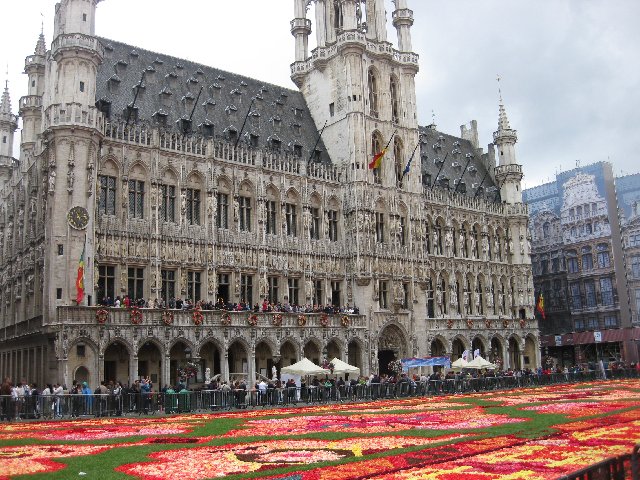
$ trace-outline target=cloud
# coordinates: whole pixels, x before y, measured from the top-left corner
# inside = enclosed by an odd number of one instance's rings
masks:
[[[640,149],[640,137],[637,133],[640,101],[640,31],[635,24],[640,16],[640,3],[636,0],[540,0],[517,2],[510,0],[407,0],[414,13],[413,44],[421,59],[421,70],[416,80],[420,124],[430,124],[433,110],[440,130],[459,135],[459,126],[475,118],[479,123],[481,144],[489,143],[497,126],[498,98],[496,75],[500,73],[503,96],[512,127],[519,131],[518,159],[524,165],[527,185],[532,186],[555,174],[557,167],[571,168],[579,158],[583,164],[610,159],[616,173],[637,171],[635,156]],[[97,34],[249,76],[292,88],[289,66],[293,60],[294,40],[290,33],[290,21],[293,17],[293,1],[236,0],[232,2],[188,0],[179,3],[162,0],[107,0],[98,5]],[[27,79],[21,74],[25,56],[32,53],[39,33],[42,10],[48,45],[52,40],[54,1],[22,0],[5,13],[7,20],[2,31],[4,45],[13,45],[0,53],[0,65],[8,65],[14,112],[20,96],[26,95]],[[393,4],[386,0],[389,31],[393,30],[390,19]]]

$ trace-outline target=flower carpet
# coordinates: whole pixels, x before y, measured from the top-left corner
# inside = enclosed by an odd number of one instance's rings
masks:
[[[555,479],[608,458],[630,453],[634,445],[640,443],[640,380],[619,380],[523,389],[458,396],[423,397],[328,405],[170,416],[105,418],[52,422],[24,422],[0,423],[0,479],[27,478],[63,479],[84,476],[88,478],[157,480],[171,478],[205,479],[218,478],[261,478],[287,480],[397,479],[465,480],[496,479],[526,480]]]

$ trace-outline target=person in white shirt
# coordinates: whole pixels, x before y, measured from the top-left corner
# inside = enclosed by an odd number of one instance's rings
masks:
[[[64,391],[63,387],[59,384],[55,384],[53,391],[54,403],[54,415],[57,417],[62,418],[62,407],[61,409],[62,398]]]

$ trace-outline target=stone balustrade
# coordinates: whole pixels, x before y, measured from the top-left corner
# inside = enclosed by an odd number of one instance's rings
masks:
[[[368,328],[365,316],[360,315],[309,313],[262,312],[242,311],[201,310],[201,323],[196,323],[199,318],[195,310],[166,310],[141,308],[136,310],[141,314],[137,319],[131,310],[120,308],[59,306],[57,310],[57,324],[71,326],[90,326],[102,323],[101,315],[104,316],[104,325],[108,327],[117,326],[138,326],[142,327],[159,326],[169,326],[185,328],[192,327],[264,328],[273,327],[320,330],[325,329],[348,328],[364,329]]]
[[[96,107],[82,105],[78,103],[66,103],[64,104],[52,104],[45,110],[43,130],[55,127],[67,126],[76,128],[83,127],[95,129],[104,132],[104,117]]]
[[[51,55],[55,58],[65,50],[71,49],[77,51],[83,50],[99,56],[100,58],[104,58],[105,52],[104,48],[97,37],[78,33],[74,33],[70,34],[66,34],[58,35],[52,43],[51,50]]]

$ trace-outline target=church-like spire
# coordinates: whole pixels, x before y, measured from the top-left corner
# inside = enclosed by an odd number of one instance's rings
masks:
[[[493,135],[495,144],[500,147],[504,147],[509,146],[510,153],[505,158],[501,155],[501,164],[504,162],[511,163],[515,163],[515,152],[512,151],[513,147],[517,142],[517,134],[516,130],[512,129],[509,122],[500,87],[499,89],[499,108],[498,129]],[[500,77],[498,77],[498,82],[500,82]]]
[[[499,112],[498,131],[511,130],[511,129],[504,104],[502,102],[499,106]]]
[[[12,115],[11,108],[11,103],[9,91],[8,86],[8,81],[5,81],[5,88],[0,101],[0,114],[5,115]]]
[[[47,55],[46,54],[46,47],[44,34],[45,33],[41,32],[38,39],[34,53],[34,55],[43,56]]]

